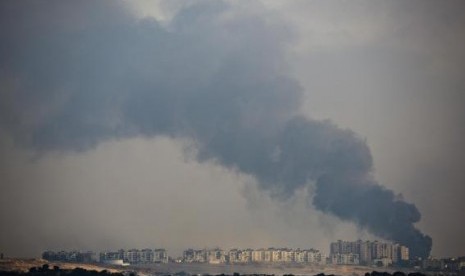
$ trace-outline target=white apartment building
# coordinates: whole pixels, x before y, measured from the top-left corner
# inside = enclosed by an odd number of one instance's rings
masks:
[[[259,249],[257,250],[253,250],[252,253],[252,262],[260,263],[265,261],[265,250],[263,249]]]

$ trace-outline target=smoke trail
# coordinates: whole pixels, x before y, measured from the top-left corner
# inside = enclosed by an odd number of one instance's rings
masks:
[[[0,12],[0,58],[3,62],[0,66],[0,127],[12,133],[19,144],[41,151],[54,150],[86,150],[105,140],[143,135],[151,137],[159,135],[191,139],[198,147],[198,161],[214,161],[225,167],[254,176],[262,189],[279,198],[291,197],[299,188],[316,183],[313,202],[317,209],[356,223],[378,236],[408,245],[413,256],[427,257],[431,249],[431,239],[413,226],[421,217],[415,206],[395,197],[394,193],[372,180],[372,158],[366,143],[350,130],[341,129],[327,121],[317,121],[301,117],[298,112],[302,92],[298,83],[288,76],[283,56],[287,44],[292,38],[278,20],[237,11],[222,2],[208,2],[195,5],[180,12],[166,28],[154,20],[138,20],[126,9],[115,3],[93,2],[65,3],[58,1],[46,6],[37,2],[2,2]]]

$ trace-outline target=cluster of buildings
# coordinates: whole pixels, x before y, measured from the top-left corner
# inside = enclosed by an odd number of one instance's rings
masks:
[[[181,257],[175,260],[176,262],[193,263],[226,264],[271,263],[294,263],[322,265],[320,264],[384,266],[408,264],[409,258],[409,249],[403,245],[377,241],[345,241],[339,240],[330,244],[330,253],[328,257],[318,250],[310,249],[271,248],[251,249],[233,249],[226,251],[219,248],[209,249],[186,249]],[[98,262],[116,265],[124,265],[158,263],[168,263],[169,259],[166,249],[137,249],[110,251],[105,251],[100,253],[97,261],[96,254],[90,251],[85,252],[75,251],[61,251],[57,252],[49,251],[44,252],[42,256],[45,260],[53,261],[76,262]],[[444,262],[433,260],[425,260],[421,267],[427,267],[442,268],[448,265]]]
[[[99,258],[100,262],[104,263],[117,264],[136,264],[159,263],[168,263],[168,257],[167,253],[165,249],[141,249],[143,250],[135,249],[125,250],[121,249],[121,250],[110,252],[111,251],[101,252]]]
[[[71,262],[88,263],[95,262],[96,260],[96,256],[94,252],[90,251],[83,252],[79,251],[60,251],[56,252],[52,251],[46,251],[42,253],[42,258],[49,261]]]
[[[459,257],[457,258],[446,258],[440,259],[430,258],[422,260],[419,264],[420,268],[427,271],[464,271],[465,269],[465,257]]]
[[[178,261],[190,263],[208,263],[213,264],[228,263],[232,264],[243,263],[297,263],[320,264],[326,263],[326,256],[317,250],[313,249],[304,250],[298,249],[279,248],[257,249],[234,249],[227,251],[217,248],[215,249],[199,249],[201,250],[190,249],[183,251],[183,257]]]
[[[333,264],[353,264],[385,266],[396,264],[401,264],[409,260],[409,252],[408,247],[398,244],[376,241],[364,241],[360,240],[354,241],[343,241],[339,240],[335,242],[330,243],[330,249],[329,262]]]
[[[440,259],[430,258],[421,260],[409,260],[409,252],[407,247],[397,244],[375,241],[345,241],[339,240],[330,244],[330,253],[327,257],[318,250],[310,249],[271,248],[263,249],[233,249],[226,251],[219,248],[211,249],[188,249],[184,251],[182,257],[175,259],[170,259],[165,249],[136,249],[99,252],[98,255],[91,251],[44,251],[41,258],[51,261],[86,263],[100,262],[106,264],[125,266],[135,264],[168,263],[169,260],[177,262],[192,263],[225,264],[256,264],[279,263],[319,265],[330,264],[338,265],[395,266],[406,266],[425,271],[452,272],[465,271],[465,257]],[[1,253],[0,259],[4,258]]]
[[[42,254],[42,258],[49,261],[75,262],[82,263],[90,263],[99,261],[99,262],[108,264],[119,265],[141,264],[150,263],[168,263],[168,256],[165,249],[135,249],[125,250],[121,249],[117,251],[110,251],[100,252],[98,261],[95,252],[89,251],[84,252],[76,251],[61,251],[57,252],[51,251],[46,251]]]

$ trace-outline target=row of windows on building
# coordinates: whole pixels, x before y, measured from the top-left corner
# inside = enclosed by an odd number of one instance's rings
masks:
[[[270,248],[266,249],[247,249],[243,250],[239,249],[234,249],[227,251],[222,250],[217,248],[218,249],[199,249],[201,250],[189,249],[184,251],[182,259],[179,261],[191,263],[193,262],[202,263],[209,263],[213,264],[222,263],[264,263],[268,262],[289,263],[293,262],[298,263],[305,263],[322,264],[326,262],[326,258],[320,251],[313,249],[306,250],[294,249],[289,249],[285,248],[281,249]]]

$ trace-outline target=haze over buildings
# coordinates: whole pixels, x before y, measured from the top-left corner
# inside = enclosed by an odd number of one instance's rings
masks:
[[[0,206],[0,248],[9,255],[22,256],[39,255],[41,248],[114,248],[118,245],[145,246],[159,245],[180,253],[186,247],[268,246],[304,248],[311,244],[319,247],[335,239],[378,238],[407,246],[412,256],[444,255],[465,255],[463,200],[465,177],[463,167],[465,115],[465,65],[464,3],[457,1],[419,1],[376,3],[369,1],[341,3],[326,1],[268,1],[120,2],[4,1],[0,3]]]

